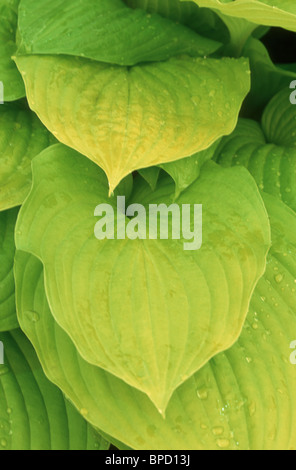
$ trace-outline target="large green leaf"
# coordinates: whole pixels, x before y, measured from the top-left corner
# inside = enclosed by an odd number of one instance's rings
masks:
[[[27,195],[31,186],[31,162],[33,157],[52,143],[54,139],[35,115],[28,109],[20,104],[5,104],[0,106],[0,211],[15,207],[21,204]]]
[[[15,330],[9,333],[0,333],[0,337],[4,350],[4,364],[0,365],[0,450],[85,450],[108,449],[109,445],[99,434],[92,429],[73,407],[63,396],[60,390],[46,378],[32,346],[21,330]]]
[[[150,14],[140,9],[134,10],[125,5],[122,0],[73,0],[67,3],[62,0],[22,0],[19,9],[19,27],[22,39],[22,50],[29,53],[44,54],[65,54],[85,57],[103,62],[130,66],[142,62],[166,60],[173,56],[184,54],[195,56],[202,56],[212,54],[221,44],[201,36],[182,25],[155,14]]]
[[[279,198],[289,206],[296,211],[296,189],[295,185],[296,171],[296,135],[295,131],[296,107],[291,104],[289,98],[291,91],[286,87],[274,97],[265,108],[262,118],[261,127],[256,121],[241,119],[235,130],[230,136],[223,138],[216,151],[215,158],[219,164],[225,167],[236,165],[246,166],[255,179],[260,189]]]
[[[160,411],[164,411],[174,389],[204,364],[211,356],[232,345],[240,333],[254,286],[264,270],[266,252],[269,247],[269,226],[266,212],[255,184],[245,169],[223,170],[212,162],[203,168],[201,176],[175,201],[177,205],[191,204],[191,229],[193,229],[193,204],[203,204],[203,240],[201,249],[197,249],[201,234],[199,229],[195,251],[184,251],[185,238],[173,240],[170,231],[167,239],[114,239],[96,240],[93,230],[98,219],[93,217],[97,204],[108,203],[115,208],[117,221],[116,198],[108,199],[108,187],[105,175],[97,166],[72,150],[60,145],[49,148],[33,160],[34,180],[33,189],[21,210],[16,231],[16,241],[18,249],[30,252],[40,258],[45,266],[48,296],[56,320],[69,334],[85,359],[111,372],[148,395]],[[148,209],[149,204],[171,203],[176,196],[173,181],[166,176],[155,193],[139,178],[129,203],[139,203]],[[126,217],[123,225],[135,222]],[[238,197],[242,203],[237,206]]]
[[[205,7],[212,8],[224,14],[237,18],[242,18],[254,23],[261,25],[282,27],[292,31],[296,31],[296,5],[294,0],[191,0],[201,7]],[[189,0],[179,0],[187,2]]]
[[[140,65],[130,68],[108,65],[78,58],[50,56],[19,56],[16,61],[25,81],[30,106],[38,115],[47,128],[63,143],[84,154],[103,168],[109,179],[111,193],[122,178],[134,170],[187,157],[208,147],[221,136],[229,134],[234,129],[241,104],[249,89],[250,83],[248,64],[246,59],[227,59],[174,58],[166,62]],[[236,76],[236,87],[233,86],[233,76]]]
[[[10,57],[16,52],[16,40],[17,18],[17,11],[19,0],[0,0],[0,19],[1,17],[0,26],[0,80],[3,84],[4,101],[12,101],[20,98],[26,95],[22,78],[14,62]]]
[[[18,209],[13,209],[8,211],[0,212],[0,331],[5,331],[19,327],[18,326],[18,322],[16,317],[15,296],[15,291],[13,271],[13,267],[15,251],[14,234],[16,218],[18,213]]]
[[[70,339],[54,320],[45,298],[42,264],[36,258],[19,251],[16,259],[17,301],[19,318],[22,326],[33,343],[48,376],[66,392],[79,409],[84,408],[88,420],[104,431],[136,449],[250,449],[254,450],[295,449],[296,435],[296,380],[295,367],[288,361],[291,353],[290,344],[296,337],[296,221],[295,214],[282,203],[277,201],[272,196],[264,195],[271,222],[273,244],[268,257],[267,270],[255,289],[249,313],[241,335],[235,345],[225,353],[219,354],[175,391],[168,406],[165,420],[160,416],[146,396],[110,374],[84,361],[78,353]],[[33,312],[38,312],[38,321],[33,321]]]

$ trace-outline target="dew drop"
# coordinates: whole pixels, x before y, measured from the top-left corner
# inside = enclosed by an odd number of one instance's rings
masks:
[[[218,427],[214,427],[212,430],[212,432],[215,436],[222,435],[224,431],[224,428],[221,426],[216,426]]]
[[[192,99],[192,103],[196,106],[200,103],[200,97],[198,96],[192,96],[191,101]]]
[[[84,408],[83,407],[80,411],[81,415],[84,416],[84,417],[88,415],[88,410]]]
[[[7,445],[7,440],[3,438],[0,440],[0,443],[1,447],[5,448]]]
[[[30,311],[26,311],[25,314],[24,314],[27,319],[31,322],[35,323],[39,321],[40,319],[40,317],[38,313],[34,311],[28,310]]]
[[[275,281],[278,283],[281,283],[283,279],[283,275],[279,273],[279,275],[278,273],[275,277]]]
[[[197,393],[198,398],[202,400],[206,400],[208,398],[208,394],[206,389],[202,388],[204,389],[198,389],[196,393]]]
[[[226,448],[229,447],[230,443],[231,442],[227,439],[225,439],[219,438],[221,439],[217,439],[216,444],[217,442],[218,447],[222,448]]]
[[[3,433],[8,434],[10,430],[10,424],[7,420],[1,419],[0,422],[0,431]]]
[[[248,410],[249,410],[249,414],[251,417],[254,416],[254,415],[256,411],[256,404],[253,400],[249,405]]]

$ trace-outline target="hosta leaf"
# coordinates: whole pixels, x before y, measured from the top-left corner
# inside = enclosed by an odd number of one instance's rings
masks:
[[[254,38],[249,38],[249,39],[244,48],[243,55],[249,58],[251,70],[251,89],[244,103],[243,107],[244,117],[256,117],[260,116],[264,108],[273,96],[285,87],[288,89],[291,81],[296,79],[296,73],[288,70],[284,70],[279,66],[274,65],[269,56],[268,52],[262,42]]]
[[[140,170],[139,169],[139,173],[149,185],[153,191],[155,190],[159,176],[161,169],[158,167],[150,167]]]
[[[236,57],[241,56],[243,48],[246,42],[252,33],[254,33],[258,26],[250,22],[243,18],[236,18],[226,15],[219,11],[217,13],[223,21],[227,27],[229,32],[229,40],[226,46],[223,50],[223,54],[227,56],[230,55]]]
[[[187,157],[208,147],[222,135],[227,135],[234,129],[241,104],[249,89],[250,83],[248,65],[246,59],[210,59],[174,58],[166,62],[139,65],[131,68],[107,65],[77,58],[49,56],[22,56],[15,59],[25,81],[29,104],[49,130],[63,143],[77,150],[98,164],[107,173],[111,193],[122,178],[134,170]],[[236,76],[236,87],[233,86],[233,76]]]
[[[23,81],[15,64],[11,57],[16,51],[16,42],[17,16],[17,11],[19,0],[0,0],[0,16],[1,20],[0,25],[0,80],[3,84],[3,93],[5,101],[12,101],[25,96],[25,91]]]
[[[255,184],[245,169],[224,170],[212,162],[205,165],[198,180],[175,201],[180,206],[184,204],[203,204],[203,242],[200,250],[185,251],[182,240],[169,240],[135,239],[97,240],[94,235],[95,222],[94,211],[98,204],[108,203],[115,207],[116,199],[108,199],[107,181],[104,174],[96,165],[70,149],[58,144],[49,148],[33,161],[35,184],[21,211],[16,229],[18,249],[30,252],[42,260],[45,267],[48,298],[57,322],[66,330],[86,360],[107,370],[148,395],[160,411],[164,411],[174,389],[204,364],[211,356],[232,345],[240,333],[254,286],[265,269],[265,258],[269,243],[269,226],[266,212]],[[171,203],[175,197],[175,186],[167,175],[154,193],[139,178],[129,202],[141,204],[148,209],[148,204]],[[128,224],[131,219],[125,218],[123,223]]]
[[[191,156],[174,162],[170,162],[165,164],[159,165],[165,171],[172,177],[175,182],[176,186],[176,196],[177,196],[198,178],[202,166],[206,161],[211,159],[214,155],[216,149],[219,144],[220,140],[218,140],[208,148]]]
[[[18,104],[5,104],[0,106],[0,211],[8,209],[22,204],[29,191],[31,184],[31,164],[32,158],[54,141],[53,137],[30,110]]]
[[[19,9],[19,27],[22,39],[22,50],[29,53],[44,54],[65,54],[85,57],[103,62],[130,66],[142,62],[166,60],[173,56],[184,54],[195,56],[202,56],[210,54],[219,48],[220,44],[207,38],[202,37],[184,26],[155,14],[150,14],[140,9],[135,10],[130,8],[121,0],[73,0],[67,4],[62,0],[41,0],[37,2],[33,0],[22,0]]]
[[[18,322],[16,317],[15,296],[15,291],[13,271],[13,267],[15,251],[14,234],[16,220],[18,212],[18,209],[13,209],[8,211],[0,212],[0,331],[5,331],[19,327],[18,326]]]
[[[268,256],[267,270],[255,289],[246,323],[239,339],[226,353],[219,354],[175,391],[168,406],[165,420],[160,416],[146,396],[110,374],[83,361],[69,338],[54,320],[45,299],[42,266],[39,260],[23,252],[18,252],[16,262],[17,295],[18,313],[21,324],[36,348],[47,375],[67,393],[78,407],[87,410],[87,419],[105,432],[124,442],[135,449],[250,449],[254,450],[295,449],[296,435],[296,413],[295,402],[296,378],[295,367],[289,362],[290,344],[296,337],[296,319],[295,315],[296,295],[296,223],[295,214],[282,203],[265,194],[264,198],[271,222],[273,246]],[[39,322],[33,322],[29,316],[25,315],[26,310],[39,312]]]
[[[0,333],[0,338],[4,348],[4,364],[0,365],[0,450],[83,450],[108,449],[109,445],[101,436],[94,431],[62,395],[61,391],[46,378],[32,346],[20,330],[15,330],[9,333]]]
[[[240,165],[247,167],[255,179],[260,189],[281,199],[296,212],[296,190],[295,186],[296,168],[296,134],[295,130],[296,112],[296,107],[291,104],[289,100],[290,89],[285,88],[270,101],[263,113],[261,127],[256,121],[240,119],[235,131],[230,136],[223,138],[216,151],[215,158],[219,164],[226,167]]]
[[[237,18],[243,18],[254,23],[261,25],[281,27],[292,31],[296,31],[296,5],[294,0],[191,0],[201,7],[205,7],[212,8],[227,15]],[[182,1],[189,1],[187,0],[179,0]]]
[[[132,8],[140,8],[150,13],[157,13],[176,22],[184,24],[202,35],[218,41],[225,42],[229,41],[229,34],[224,23],[215,12],[207,8],[199,8],[194,2],[180,2],[180,0],[171,0],[167,1],[159,0],[124,0],[125,3]]]
[[[294,84],[294,88],[285,88],[275,95],[269,102],[264,111],[262,118],[262,128],[267,140],[271,141],[280,146],[296,148],[296,132],[295,128],[296,114],[296,106],[291,104],[290,99],[294,89],[294,96],[295,94],[295,81]]]

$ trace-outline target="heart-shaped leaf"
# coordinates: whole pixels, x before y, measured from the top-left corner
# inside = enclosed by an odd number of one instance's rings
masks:
[[[1,346],[4,350],[4,364],[0,363],[0,450],[99,450],[108,449],[109,445],[98,433],[94,431],[64,397],[60,390],[46,378],[32,346],[21,330],[15,330],[9,333],[0,333]]]
[[[25,80],[29,105],[38,115],[47,128],[63,143],[85,155],[103,168],[108,177],[111,193],[124,176],[135,170],[184,158],[207,148],[221,136],[229,134],[235,127],[240,106],[250,87],[249,69],[246,59],[226,59],[174,58],[166,62],[141,65],[129,68],[98,63],[85,59],[60,56],[29,56],[18,56],[15,60]],[[236,76],[237,85],[233,87],[233,76]]]
[[[19,318],[22,326],[37,350],[41,361],[48,375],[75,403],[78,408],[87,410],[87,419],[101,429],[135,449],[243,449],[260,450],[295,449],[296,435],[296,380],[295,367],[288,361],[292,352],[290,345],[296,338],[295,306],[296,302],[296,215],[281,202],[268,195],[264,196],[272,227],[272,247],[268,256],[267,269],[255,289],[246,323],[239,339],[227,352],[219,354],[175,391],[168,406],[165,420],[160,416],[146,396],[110,374],[84,361],[78,353],[72,341],[54,320],[45,298],[42,263],[34,257],[22,252],[17,252],[16,267],[17,301]],[[39,322],[34,322],[24,313],[29,310],[39,312]]]
[[[94,164],[72,150],[60,145],[49,148],[33,160],[34,180],[33,189],[21,210],[16,231],[17,248],[32,253],[41,259],[45,267],[48,298],[57,322],[66,330],[86,360],[109,371],[147,394],[163,413],[174,389],[218,352],[231,346],[241,332],[254,286],[264,271],[266,253],[269,247],[269,225],[267,215],[255,184],[245,169],[224,170],[212,162],[204,165],[201,176],[175,202],[181,211],[184,205],[191,206],[191,227],[194,231],[195,246],[183,245],[189,242],[183,225],[181,239],[172,239],[171,222],[167,239],[115,239],[96,240],[94,233],[95,224],[94,211],[99,204],[109,204],[117,222],[122,217],[125,228],[135,223],[116,210],[116,198],[108,199],[107,181],[103,172]],[[127,203],[141,204],[148,214],[151,204],[165,203],[169,206],[176,196],[173,181],[166,176],[154,193],[140,179]],[[200,250],[201,234],[200,219],[193,222],[193,204],[203,204],[203,241]]]

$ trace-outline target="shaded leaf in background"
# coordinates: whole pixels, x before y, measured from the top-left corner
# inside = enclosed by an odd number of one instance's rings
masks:
[[[149,185],[153,192],[156,188],[159,176],[161,170],[160,167],[152,166],[154,167],[149,167],[138,171],[138,172],[144,179]]]
[[[251,71],[251,90],[243,104],[242,113],[244,117],[260,118],[262,111],[272,97],[285,87],[288,89],[291,81],[296,79],[296,71],[285,70],[281,67],[273,64],[265,47],[260,41],[254,38],[250,38],[244,48],[243,53],[244,56],[249,58]]]
[[[250,449],[254,450],[295,449],[296,435],[296,380],[295,367],[289,362],[291,341],[296,338],[295,306],[296,302],[296,215],[281,202],[266,194],[264,198],[271,221],[273,246],[268,256],[267,269],[254,291],[248,316],[241,335],[235,345],[226,352],[216,356],[175,391],[166,411],[166,418],[161,417],[145,395],[108,373],[84,361],[67,335],[56,323],[45,300],[42,264],[35,258],[23,252],[17,252],[16,273],[18,314],[22,326],[36,349],[47,374],[74,402],[78,408],[87,410],[87,419],[105,432],[124,442],[135,449]],[[33,322],[24,314],[28,310],[39,312],[39,322]]]
[[[105,450],[109,448],[109,443],[93,430],[68,401],[64,397],[60,390],[46,378],[32,346],[21,330],[14,330],[8,333],[0,333],[0,339],[4,344],[5,363],[0,366],[0,450]]]
[[[202,165],[213,157],[216,149],[219,144],[220,140],[218,140],[208,148],[191,156],[177,161],[159,165],[159,167],[166,171],[173,179],[176,185],[176,197],[189,186],[197,179],[200,173]]]
[[[220,137],[229,134],[234,129],[242,102],[249,90],[250,82],[248,63],[246,59],[213,59],[175,58],[165,62],[137,66],[130,68],[102,64],[87,60],[62,56],[29,56],[17,56],[16,61],[25,81],[29,104],[49,130],[56,136],[59,141],[73,148],[97,163],[107,174],[111,193],[123,177],[135,170],[180,159],[191,155],[208,147]],[[233,76],[235,76],[237,86],[233,87]]]
[[[152,167],[141,170],[139,170],[140,175],[145,179],[153,191],[155,190],[158,182],[160,169],[162,169],[173,178],[176,186],[175,197],[177,197],[198,178],[202,165],[208,160],[212,159],[221,139],[219,139],[207,149],[197,153],[191,156],[174,162],[170,162],[165,164],[161,164],[156,167]]]
[[[267,215],[254,181],[244,169],[223,170],[213,162],[204,165],[201,176],[174,202],[179,205],[191,203],[191,231],[193,227],[193,204],[203,204],[203,242],[200,250],[184,251],[185,238],[173,241],[170,228],[168,240],[134,239],[96,240],[93,229],[98,221],[93,215],[97,204],[108,203],[114,207],[117,221],[116,199],[109,199],[106,176],[97,166],[72,150],[60,145],[49,148],[33,160],[35,184],[21,211],[16,230],[17,248],[38,256],[45,265],[48,294],[55,318],[71,337],[86,360],[111,372],[147,394],[160,411],[164,412],[173,390],[216,353],[232,345],[240,333],[255,284],[264,271],[266,253],[269,247],[269,225]],[[167,175],[154,193],[139,179],[132,196],[125,204],[138,203],[148,209],[149,204],[171,203],[175,198],[175,186]],[[127,225],[131,221],[125,216],[123,224]]]

